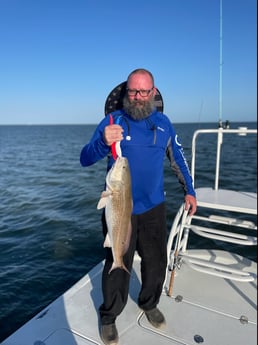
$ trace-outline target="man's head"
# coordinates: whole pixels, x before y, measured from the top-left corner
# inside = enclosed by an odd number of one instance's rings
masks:
[[[136,69],[128,75],[127,83],[127,87],[126,94],[123,101],[124,110],[135,120],[141,120],[149,116],[155,107],[154,102],[154,98],[156,93],[156,89],[154,85],[154,79],[152,74],[148,70],[142,69]]]

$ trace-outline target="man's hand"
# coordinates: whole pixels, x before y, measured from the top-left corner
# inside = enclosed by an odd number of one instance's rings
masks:
[[[185,197],[185,210],[189,210],[190,211],[189,216],[190,216],[194,215],[197,209],[197,201],[195,197],[191,195],[187,194]]]
[[[110,146],[115,142],[120,141],[123,139],[123,134],[122,136],[123,130],[123,128],[119,125],[115,124],[111,124],[111,125],[106,126],[104,130],[104,140],[107,145]]]

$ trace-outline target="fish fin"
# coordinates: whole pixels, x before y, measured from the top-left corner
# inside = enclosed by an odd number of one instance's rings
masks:
[[[107,202],[106,197],[101,197],[97,205],[97,209],[101,209],[105,207]]]
[[[125,270],[130,276],[131,274],[124,264],[123,262],[121,265],[117,265],[113,262],[112,266],[108,273],[109,274],[115,269],[119,268]]]
[[[97,205],[97,209],[100,209],[105,207],[107,203],[107,197],[111,196],[112,194],[112,192],[110,191],[103,191],[101,194],[101,196],[99,201]]]
[[[108,233],[107,234],[105,238],[105,240],[103,246],[103,247],[107,247],[111,248],[112,247],[110,237]]]

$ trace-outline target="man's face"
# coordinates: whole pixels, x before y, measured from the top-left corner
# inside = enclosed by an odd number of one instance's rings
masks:
[[[124,99],[123,103],[125,111],[135,120],[140,120],[145,118],[149,116],[154,109],[154,97],[156,93],[156,90],[153,84],[151,77],[146,73],[137,73],[132,75],[129,79],[127,83],[127,93]]]

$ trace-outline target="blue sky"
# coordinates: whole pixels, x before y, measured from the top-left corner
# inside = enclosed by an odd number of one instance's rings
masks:
[[[132,0],[123,2],[118,0],[0,0],[0,124],[79,124],[98,123],[104,115],[105,100],[111,90],[127,78],[128,74],[135,68],[142,67],[149,69],[154,75],[156,84],[162,95],[164,103],[164,111],[174,123],[187,122],[217,122],[219,118],[219,84],[220,0]],[[223,58],[222,119],[232,121],[256,121],[257,111],[257,47],[256,43],[257,7],[256,0],[223,0]]]

